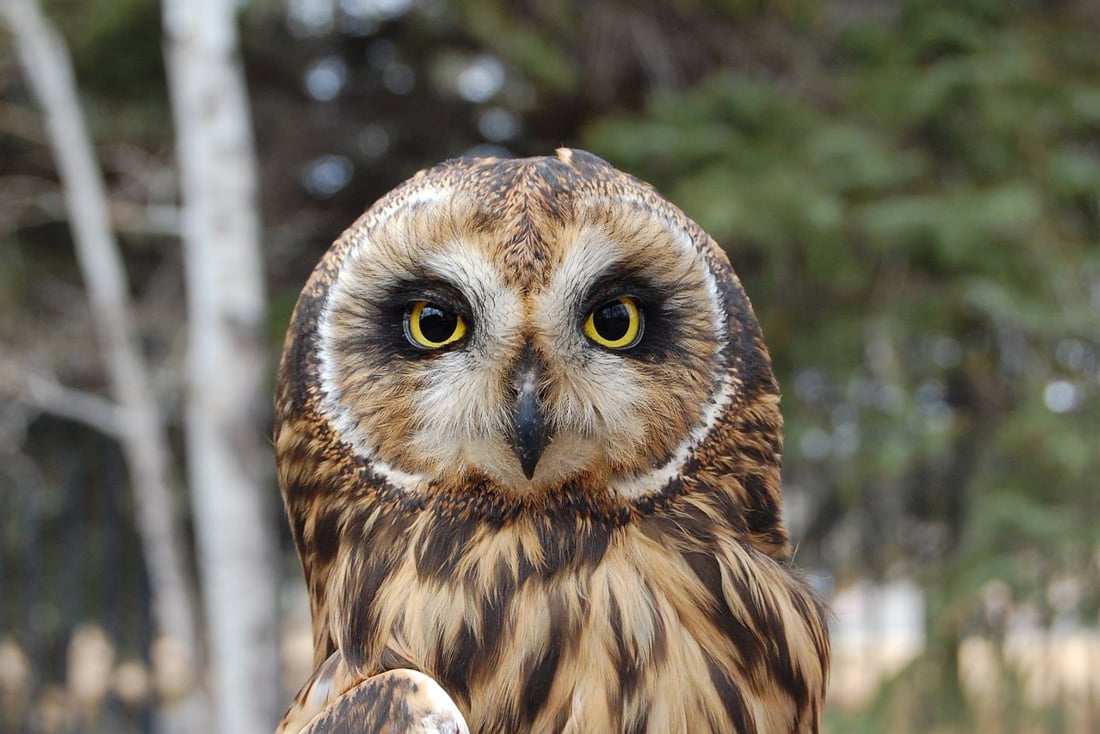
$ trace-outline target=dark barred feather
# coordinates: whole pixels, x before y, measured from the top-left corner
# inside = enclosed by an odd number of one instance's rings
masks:
[[[682,471],[659,490],[632,499],[610,491],[605,477],[581,475],[550,491],[524,495],[503,490],[473,470],[451,473],[416,494],[391,485],[335,434],[321,407],[316,344],[318,320],[340,260],[352,245],[350,235],[334,247],[303,292],[287,342],[279,382],[276,446],[287,514],[304,566],[312,604],[317,672],[302,691],[281,726],[283,732],[391,731],[383,727],[422,710],[406,672],[419,671],[439,684],[476,733],[643,732],[703,732],[778,733],[818,731],[827,677],[829,650],[823,606],[790,567],[790,548],[780,515],[779,472],[782,438],[778,393],[764,344],[747,300],[715,243],[656,193],[585,153],[560,154],[556,163],[520,162],[536,193],[546,187],[628,189],[664,218],[679,217],[718,278],[730,323],[722,358],[731,376],[735,396],[686,458]],[[459,162],[416,178],[378,206],[393,206],[431,177],[491,176],[495,164]],[[393,731],[422,731],[411,724],[393,724]]]

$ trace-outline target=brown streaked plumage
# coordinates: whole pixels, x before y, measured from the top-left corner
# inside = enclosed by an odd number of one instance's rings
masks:
[[[330,721],[388,708],[379,703],[397,689],[376,677],[388,671],[420,670],[448,694],[431,699],[444,717],[456,706],[473,732],[817,732],[830,652],[821,605],[792,569],[779,486],[782,429],[778,390],[755,315],[725,256],[709,236],[650,187],[585,152],[562,150],[554,158],[455,160],[421,172],[379,201],[332,246],[304,289],[288,332],[277,390],[276,448],[283,495],[312,600],[316,672],[290,709],[279,731],[300,732],[314,716]],[[426,301],[444,315],[429,325],[437,343],[459,319],[466,330],[440,348],[419,349],[409,320]],[[626,300],[641,312],[636,345],[608,348],[597,342],[626,323]],[[599,315],[604,332],[590,333],[589,314]],[[391,721],[355,722],[380,730]]]

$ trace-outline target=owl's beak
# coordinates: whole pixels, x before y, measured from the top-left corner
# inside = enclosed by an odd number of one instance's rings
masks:
[[[528,355],[522,360],[516,376],[517,392],[513,413],[512,447],[528,480],[532,479],[537,465],[549,441],[550,435],[538,394],[538,384],[541,370],[538,359]]]

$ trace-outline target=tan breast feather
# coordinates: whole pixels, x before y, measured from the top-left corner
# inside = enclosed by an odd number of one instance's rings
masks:
[[[755,315],[724,254],[705,232],[647,185],[582,151],[563,150],[550,158],[453,160],[418,174],[379,201],[332,246],[303,290],[291,323],[278,379],[276,443],[280,483],[312,601],[316,668],[281,725],[282,732],[817,732],[822,709],[830,651],[822,606],[793,568],[782,517],[779,475],[782,435],[778,389]],[[449,301],[453,290],[457,314],[469,306],[467,342],[429,355],[410,350],[387,298]],[[648,307],[645,340],[632,355],[593,347],[583,335],[587,298],[615,298],[620,280]],[[547,435],[496,440],[492,430],[520,431],[494,404],[538,400]],[[485,396],[451,407],[433,397],[444,377],[478,386]],[[508,468],[514,441],[539,441],[539,467]],[[439,414],[462,409],[472,423],[436,446],[432,435],[452,429]],[[630,389],[597,389],[602,378]],[[476,387],[454,388],[457,401]]]

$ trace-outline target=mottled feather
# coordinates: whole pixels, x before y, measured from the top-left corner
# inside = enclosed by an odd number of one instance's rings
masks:
[[[344,731],[318,722],[353,719],[368,730],[394,715],[376,703],[387,671],[416,670],[438,683],[474,732],[817,732],[828,671],[829,648],[822,605],[794,570],[781,512],[780,473],[782,430],[778,389],[756,317],[723,252],[704,231],[648,186],[585,152],[562,150],[554,158],[455,160],[420,173],[379,201],[332,246],[305,287],[290,326],[278,379],[276,445],[283,496],[311,596],[317,673],[299,695],[279,731]],[[460,348],[427,355],[406,348],[398,322],[402,300],[424,296],[455,304],[471,320],[471,334]],[[592,303],[628,291],[646,304],[646,335],[637,348],[616,355],[592,347],[579,328]],[[538,398],[553,434],[531,479],[526,479],[508,442],[518,369],[536,363]]]

